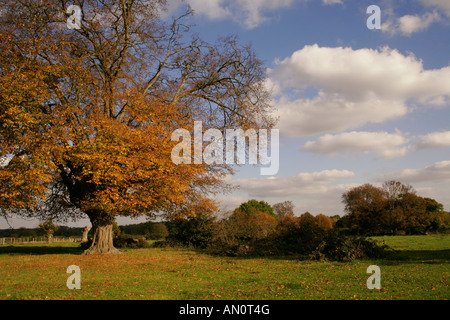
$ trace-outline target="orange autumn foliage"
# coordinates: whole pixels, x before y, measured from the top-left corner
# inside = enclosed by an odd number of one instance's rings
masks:
[[[208,198],[223,186],[223,178],[232,171],[228,166],[173,164],[170,153],[176,142],[171,141],[171,132],[180,128],[191,130],[195,121],[203,121],[205,130],[212,127],[224,129],[237,126],[259,128],[273,126],[267,92],[262,85],[265,70],[250,48],[239,46],[232,36],[211,45],[192,35],[180,19],[167,23],[161,18],[159,8],[166,2],[157,0],[115,0],[103,3],[93,0],[86,0],[81,4],[84,14],[82,27],[77,30],[67,29],[64,11],[69,2],[56,0],[31,0],[23,2],[0,0],[2,11],[0,18],[0,157],[10,157],[8,164],[0,167],[0,208],[23,214],[49,214],[54,218],[63,218],[66,213],[72,216],[81,212],[90,218],[95,233],[108,225],[107,235],[116,216],[165,215],[188,216],[194,211],[215,211],[215,203]],[[104,248],[95,252],[110,253],[112,244],[109,236]]]
[[[333,224],[331,219],[329,217],[322,214],[318,214],[320,215],[315,216],[316,224],[322,229],[326,231],[327,231],[333,228]]]

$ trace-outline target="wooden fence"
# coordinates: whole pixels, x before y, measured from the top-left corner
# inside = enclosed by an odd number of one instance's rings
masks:
[[[47,237],[43,236],[39,237],[29,237],[13,238],[15,237],[0,238],[0,245],[22,244],[33,243],[47,243]],[[53,237],[52,240],[53,243],[62,242],[80,242],[82,238],[80,237]]]

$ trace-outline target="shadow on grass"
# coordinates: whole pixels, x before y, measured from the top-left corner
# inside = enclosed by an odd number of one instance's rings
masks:
[[[397,250],[389,249],[384,257],[374,258],[369,257],[355,260],[379,260],[381,264],[389,265],[406,264],[418,264],[422,263],[429,264],[446,264],[450,263],[450,249],[442,250]],[[180,253],[189,255],[193,252],[219,258],[230,258],[232,261],[237,260],[246,260],[250,259],[255,260],[259,259],[262,260],[268,259],[273,260],[285,260],[308,261],[317,261],[309,258],[309,255],[298,255],[300,254],[292,255],[259,255],[237,256],[232,256],[213,254],[208,253],[201,249],[185,248],[170,248],[173,250],[179,250]],[[339,261],[337,262],[348,263],[345,261]]]
[[[12,246],[0,246],[0,255],[2,254],[35,255],[58,254],[66,254],[81,255],[84,250],[77,246],[71,246],[41,245],[35,245],[31,246],[27,245],[16,245]]]
[[[450,263],[450,249],[445,250],[401,250],[390,253],[387,257],[383,259],[387,264],[402,264],[415,263],[438,264],[443,264]]]

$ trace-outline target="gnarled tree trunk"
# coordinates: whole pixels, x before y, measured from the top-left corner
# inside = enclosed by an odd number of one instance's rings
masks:
[[[101,212],[87,212],[92,224],[93,228],[93,238],[92,243],[89,249],[84,252],[85,255],[96,254],[121,254],[120,250],[116,249],[113,244],[113,226],[114,218],[105,213]]]
[[[86,226],[84,230],[83,229],[82,240],[80,241],[84,242],[88,242],[88,234],[91,228],[92,227]]]

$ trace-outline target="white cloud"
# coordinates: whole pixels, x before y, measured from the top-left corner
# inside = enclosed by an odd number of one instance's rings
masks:
[[[403,100],[384,100],[372,94],[372,98],[368,97],[365,100],[361,99],[357,100],[347,99],[341,96],[321,92],[318,96],[311,99],[299,99],[290,101],[284,98],[274,103],[277,108],[277,115],[280,119],[278,125],[281,135],[293,137],[298,136],[309,136],[319,134],[326,132],[335,132],[344,131],[348,129],[356,128],[369,122],[378,123],[405,115],[409,111]]]
[[[448,16],[450,16],[450,1],[446,0],[420,0],[420,1],[425,7],[429,7],[441,10]]]
[[[231,19],[243,25],[247,28],[250,29],[254,28],[271,19],[274,12],[287,8],[293,4],[296,0],[279,0],[275,1],[271,0],[186,0],[186,2],[194,11],[197,16],[202,16],[208,19],[213,20]],[[168,7],[169,15],[177,10],[184,5],[183,0],[174,0],[168,3]]]
[[[210,19],[223,19],[229,17],[231,13],[230,9],[224,6],[225,2],[224,0],[189,0],[187,1],[196,14],[205,16]]]
[[[322,136],[315,141],[308,141],[300,150],[329,155],[335,155],[343,153],[375,153],[381,158],[389,159],[403,156],[408,152],[408,148],[406,145],[409,140],[399,133],[393,134],[385,132],[356,132],[351,132],[334,135],[329,134]]]
[[[393,35],[399,33],[406,36],[410,36],[414,33],[420,32],[425,30],[433,23],[441,21],[441,17],[437,11],[429,12],[422,15],[406,15],[399,18],[388,18],[386,22],[382,26],[382,31],[391,33]]]
[[[436,148],[449,147],[450,145],[450,131],[446,131],[444,132],[437,132],[431,133],[427,135],[420,136],[421,141],[415,147],[416,150],[431,148]]]
[[[446,182],[450,181],[450,161],[442,161],[430,166],[424,168],[416,169],[407,169],[403,170],[393,173],[383,175],[378,178],[379,182],[380,181],[392,180],[390,179],[401,181],[405,183],[435,182]]]
[[[222,212],[224,213],[232,211],[238,207],[243,203],[246,202],[252,198],[241,195],[225,195],[223,196],[215,196],[214,200],[220,203],[220,207]]]
[[[338,180],[350,178],[355,176],[353,172],[346,170],[335,170],[326,170],[318,172],[306,173],[299,173],[298,175],[291,177],[278,177],[262,178],[240,179],[235,180],[234,184],[240,186],[240,189],[245,191],[252,197],[258,197],[262,198],[271,197],[278,197],[301,196],[302,194],[306,194],[310,195],[315,194],[325,195],[329,190],[336,187],[331,184]]]
[[[272,204],[279,202],[290,200],[295,204],[295,213],[299,215],[306,211],[316,214],[321,213],[328,215],[343,214],[343,208],[341,200],[342,194],[351,188],[358,185],[354,183],[341,184],[339,180],[352,178],[356,175],[352,171],[335,169],[316,172],[304,172],[294,176],[288,177],[280,177],[244,179],[236,179],[233,183],[240,186],[238,198],[245,194],[247,199],[253,199],[264,200]],[[228,203],[227,199],[223,200]]]
[[[268,70],[269,81],[279,95],[274,97],[280,120],[281,135],[294,136],[305,136],[328,132],[335,132],[355,128],[370,122],[377,123],[403,116],[409,112],[407,101],[413,99],[417,102],[422,103],[433,100],[444,104],[450,95],[450,67],[432,70],[424,70],[422,62],[413,55],[403,55],[399,51],[386,47],[379,49],[361,49],[320,47],[316,44],[307,46],[281,61],[276,61],[276,67]],[[317,94],[307,97],[307,89],[317,89]]]
[[[379,158],[390,159],[401,157],[410,151],[415,151],[432,148],[441,148],[450,147],[450,131],[428,133],[427,135],[414,136],[408,138],[400,132],[393,133],[381,132],[363,132],[353,131],[337,134],[326,134],[318,138],[314,141],[309,141],[299,150],[325,155],[354,154],[364,154],[375,153]],[[413,140],[419,140],[418,142],[410,143]]]
[[[406,35],[410,35],[416,32],[422,31],[429,27],[431,24],[440,20],[440,15],[435,12],[431,13],[426,13],[422,16],[414,15],[406,15],[398,19],[399,23],[399,28],[402,33]]]
[[[343,1],[341,0],[322,0],[323,4],[327,5],[338,4],[343,4]]]
[[[249,28],[254,28],[265,22],[270,19],[266,14],[266,13],[289,7],[295,0],[279,0],[275,1],[271,0],[236,0],[240,8],[235,12],[239,12],[243,9],[245,25]],[[236,17],[239,19],[242,15],[238,13]]]

